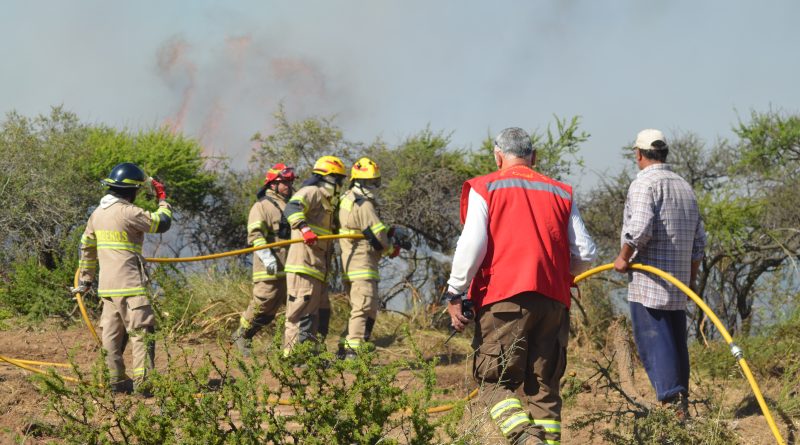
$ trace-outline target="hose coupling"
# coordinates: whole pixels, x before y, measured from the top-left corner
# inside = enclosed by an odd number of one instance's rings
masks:
[[[742,359],[744,355],[744,351],[738,346],[734,343],[730,343],[730,351],[737,361]]]

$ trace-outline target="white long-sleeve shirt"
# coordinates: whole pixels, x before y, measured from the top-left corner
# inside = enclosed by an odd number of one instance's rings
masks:
[[[484,198],[473,189],[470,189],[468,197],[468,207],[463,229],[456,246],[450,277],[448,283],[450,293],[459,294],[466,291],[486,255],[488,240],[488,205]],[[573,202],[570,215],[568,229],[568,237],[570,253],[570,274],[577,275],[586,271],[597,257],[596,246],[587,230],[577,207]]]

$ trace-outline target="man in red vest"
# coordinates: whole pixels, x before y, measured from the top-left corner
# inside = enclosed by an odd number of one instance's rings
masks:
[[[461,198],[461,219],[464,226],[456,248],[447,294],[448,309],[453,327],[461,332],[469,321],[462,313],[462,299],[467,290],[477,315],[473,346],[475,350],[473,375],[481,385],[481,399],[503,434],[512,444],[560,444],[561,421],[561,401],[559,383],[566,366],[566,350],[569,333],[570,288],[572,277],[587,269],[596,255],[596,248],[574,204],[571,187],[534,171],[535,153],[529,135],[519,127],[502,130],[495,140],[494,157],[499,171],[464,182]],[[515,394],[521,386],[525,395],[525,403]]]

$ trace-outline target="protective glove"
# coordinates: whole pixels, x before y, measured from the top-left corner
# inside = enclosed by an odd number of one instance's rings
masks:
[[[78,286],[76,287],[70,287],[70,292],[72,296],[73,296],[78,293],[83,294],[87,293],[91,288],[92,284],[92,282],[88,281],[79,281]]]
[[[401,248],[397,245],[396,244],[392,246],[391,250],[388,255],[389,258],[393,258],[397,257],[400,253]]]
[[[255,252],[258,256],[264,265],[267,273],[270,275],[274,275],[277,273],[278,269],[277,259],[272,252],[271,249],[263,249]]]
[[[156,198],[160,201],[164,200],[166,199],[166,195],[164,185],[159,182],[156,180],[151,178],[151,182],[155,193]]]
[[[318,236],[312,231],[310,227],[306,226],[301,228],[301,232],[304,239],[304,243],[307,245],[313,245],[317,242]]]

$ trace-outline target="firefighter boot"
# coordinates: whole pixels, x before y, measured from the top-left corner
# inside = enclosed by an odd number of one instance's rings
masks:
[[[154,370],[155,349],[155,343],[152,336],[155,330],[151,327],[143,329],[144,335],[140,334],[135,336],[131,336],[133,347],[132,353],[134,360],[134,367],[133,392],[138,395],[145,398],[149,398],[153,396],[153,387],[149,374]]]
[[[324,343],[325,339],[328,334],[330,325],[331,311],[330,309],[319,309],[318,320],[318,327],[317,338],[320,343]]]
[[[243,357],[247,358],[251,356],[251,352],[252,338],[247,336],[247,329],[240,325],[233,333],[231,336],[231,341],[237,348]]]
[[[546,443],[542,441],[537,437],[532,435],[526,432],[521,434],[511,443],[514,445],[543,445]]]
[[[231,342],[236,345],[243,357],[247,358],[251,356],[252,339],[262,328],[270,323],[275,319],[274,315],[260,314],[251,322],[248,322],[244,317],[240,318],[240,325],[238,329],[231,334]]]
[[[114,393],[123,394],[131,394],[133,391],[133,380],[125,375],[123,375],[121,379],[117,381],[110,384],[111,391]]]

